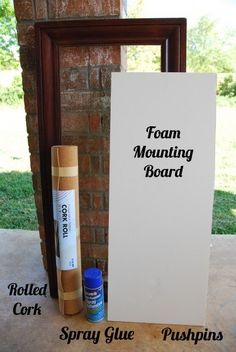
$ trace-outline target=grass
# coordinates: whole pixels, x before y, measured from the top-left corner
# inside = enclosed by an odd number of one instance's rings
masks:
[[[214,196],[213,219],[212,234],[236,234],[236,195],[232,193],[219,190],[216,190]]]
[[[4,172],[0,173],[0,228],[36,230],[38,227],[33,193],[32,182],[32,176],[30,172],[21,172],[13,171],[11,172]]]
[[[217,112],[216,146],[215,190],[213,213],[213,223],[212,234],[236,234],[236,137],[235,133],[236,129],[236,106],[232,107],[218,107]]]

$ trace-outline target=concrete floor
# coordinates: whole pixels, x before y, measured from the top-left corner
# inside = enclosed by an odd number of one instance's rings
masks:
[[[37,296],[9,296],[8,284],[15,282],[20,286],[30,282],[42,287],[47,281],[47,277],[42,265],[38,232],[11,230],[0,230],[0,256],[1,260],[0,273],[1,277],[0,284],[0,312],[1,316],[0,335],[0,352],[34,352],[41,351],[45,352],[76,351],[105,351],[129,351],[166,352],[170,351],[177,352],[197,351],[236,352],[236,236],[214,236],[211,251],[211,258],[207,315],[207,322],[206,327],[170,326],[173,331],[186,331],[190,328],[194,331],[205,331],[205,327],[209,330],[223,333],[223,341],[201,341],[196,345],[191,341],[163,341],[162,329],[167,326],[154,324],[114,323],[105,321],[98,324],[87,323],[84,313],[73,317],[64,317],[59,314],[56,300],[51,299],[47,292],[47,297]],[[68,326],[70,330],[81,331],[94,331],[97,335],[100,331],[100,337],[97,345],[90,340],[80,339],[67,344],[67,342],[59,339],[63,326]],[[109,344],[105,342],[105,332],[108,326],[122,330],[134,331],[134,339],[130,341],[114,341]],[[41,315],[13,315],[13,307],[16,302],[20,302],[24,305],[29,306],[38,303],[41,308]]]

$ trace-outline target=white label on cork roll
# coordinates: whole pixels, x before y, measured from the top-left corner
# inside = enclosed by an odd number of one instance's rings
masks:
[[[58,269],[63,270],[69,270],[77,268],[77,236],[76,221],[75,198],[75,190],[53,190],[53,205],[54,227],[55,236],[56,258],[56,262]]]

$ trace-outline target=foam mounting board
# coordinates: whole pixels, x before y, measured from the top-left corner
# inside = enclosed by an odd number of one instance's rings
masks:
[[[201,325],[205,323],[212,213],[214,186],[215,109],[216,79],[215,74],[159,73],[112,73],[110,173],[109,232],[109,257],[108,278],[109,282],[108,301],[108,320],[120,321]]]

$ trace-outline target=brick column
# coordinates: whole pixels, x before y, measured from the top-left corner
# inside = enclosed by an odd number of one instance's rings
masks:
[[[79,146],[80,184],[80,207],[82,259],[83,268],[90,266],[95,266],[101,268],[105,274],[107,271],[107,256],[108,222],[109,148],[110,102],[110,92],[111,72],[120,71],[120,46],[106,46],[102,47],[92,46],[88,47],[82,46],[80,47],[63,47],[60,52],[61,84],[61,98],[62,120],[63,131],[62,136],[63,144],[75,144]]]
[[[119,47],[85,47],[66,47],[61,49],[60,54],[61,78],[61,101],[63,134],[62,139],[63,144],[74,144],[79,145],[81,226],[82,258],[83,269],[89,266],[96,266],[107,272],[108,207],[109,139],[110,78],[112,71],[119,71],[121,64],[121,52]],[[66,19],[109,18],[120,17],[122,0],[89,1],[85,0],[14,0],[14,4],[17,23],[18,40],[20,47],[20,59],[22,70],[27,129],[32,173],[41,242],[43,261],[46,269],[44,220],[42,213],[42,203],[39,156],[37,113],[35,40],[34,31],[34,22],[41,20]]]

